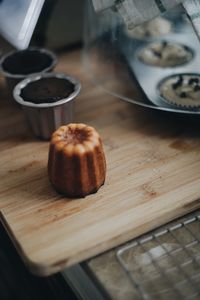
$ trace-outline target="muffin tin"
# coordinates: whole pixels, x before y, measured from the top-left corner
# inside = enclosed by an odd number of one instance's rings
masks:
[[[199,70],[200,64],[200,53],[199,49],[200,45],[191,25],[182,11],[180,11],[174,15],[172,14],[165,17],[172,22],[172,31],[168,34],[158,38],[149,38],[143,39],[130,38],[124,29],[124,35],[120,43],[119,47],[129,69],[137,80],[148,100],[154,105],[151,106],[159,109],[181,113],[196,114],[200,114],[200,104],[199,107],[180,106],[167,102],[161,95],[159,88],[160,84],[166,79],[177,74],[186,74],[196,75],[200,74]],[[142,51],[153,43],[158,43],[156,42],[171,43],[182,45],[191,51],[193,57],[188,61],[180,65],[169,67],[160,67],[145,63],[139,57]]]

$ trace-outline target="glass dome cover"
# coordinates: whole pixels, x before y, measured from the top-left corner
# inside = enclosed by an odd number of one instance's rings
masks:
[[[84,64],[93,81],[107,92],[121,99],[134,104],[155,109],[179,113],[190,114],[196,115],[200,114],[200,106],[197,108],[182,107],[170,104],[164,101],[159,93],[159,84],[164,78],[174,74],[182,74],[188,73],[192,76],[199,75],[197,68],[200,60],[199,47],[199,42],[185,13],[181,5],[179,5],[158,17],[133,29],[128,29],[120,15],[113,9],[107,9],[98,13],[95,12],[91,1],[87,1],[85,13],[84,54]],[[192,58],[185,61],[181,64],[167,67],[153,66],[146,64],[139,59],[139,55],[140,51],[153,43],[159,43],[163,45],[171,43],[175,43],[179,46],[189,51]],[[165,53],[162,48],[161,55]],[[190,44],[195,46],[191,49]]]

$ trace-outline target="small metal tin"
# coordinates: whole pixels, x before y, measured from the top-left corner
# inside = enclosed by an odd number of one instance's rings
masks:
[[[29,76],[33,75],[47,72],[51,72],[54,68],[57,63],[57,58],[55,54],[51,51],[47,49],[44,48],[30,47],[25,50],[18,50],[12,51],[2,56],[0,60],[0,72],[5,76],[7,85],[10,92],[11,94],[13,91],[13,90],[17,83],[26,78]],[[3,63],[5,62],[7,58],[11,57],[13,55],[23,51],[30,51],[37,51],[41,53],[45,54],[51,58],[51,62],[48,67],[45,68],[38,72],[35,72],[27,74],[14,74],[10,72],[3,67]]]
[[[20,104],[23,109],[29,124],[35,136],[47,140],[50,138],[52,133],[62,125],[68,124],[73,121],[74,115],[74,98],[80,93],[81,85],[79,81],[73,77],[64,74],[52,73],[45,73],[29,77],[16,85],[13,92],[13,96],[16,102]],[[74,86],[74,90],[68,97],[52,103],[42,103],[36,104],[32,102],[25,101],[21,96],[22,89],[26,87],[30,83],[36,81],[43,78],[58,78],[65,79],[71,82]]]

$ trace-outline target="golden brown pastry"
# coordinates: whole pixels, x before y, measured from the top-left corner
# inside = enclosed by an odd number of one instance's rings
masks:
[[[72,123],[65,126],[61,126],[58,130],[53,133],[50,144],[48,167],[48,174],[51,182],[57,191],[69,197],[82,197],[95,192],[104,184],[106,172],[106,162],[101,139],[95,128],[82,124],[74,124]]]

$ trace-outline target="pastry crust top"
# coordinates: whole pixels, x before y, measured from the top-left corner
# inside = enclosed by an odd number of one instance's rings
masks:
[[[53,133],[51,140],[51,144],[54,144],[57,150],[61,150],[65,152],[69,155],[69,154],[76,153],[84,153],[92,150],[101,143],[101,139],[99,135],[96,130],[92,127],[84,124],[82,123],[74,124],[76,123],[71,123],[69,124],[61,127]]]

